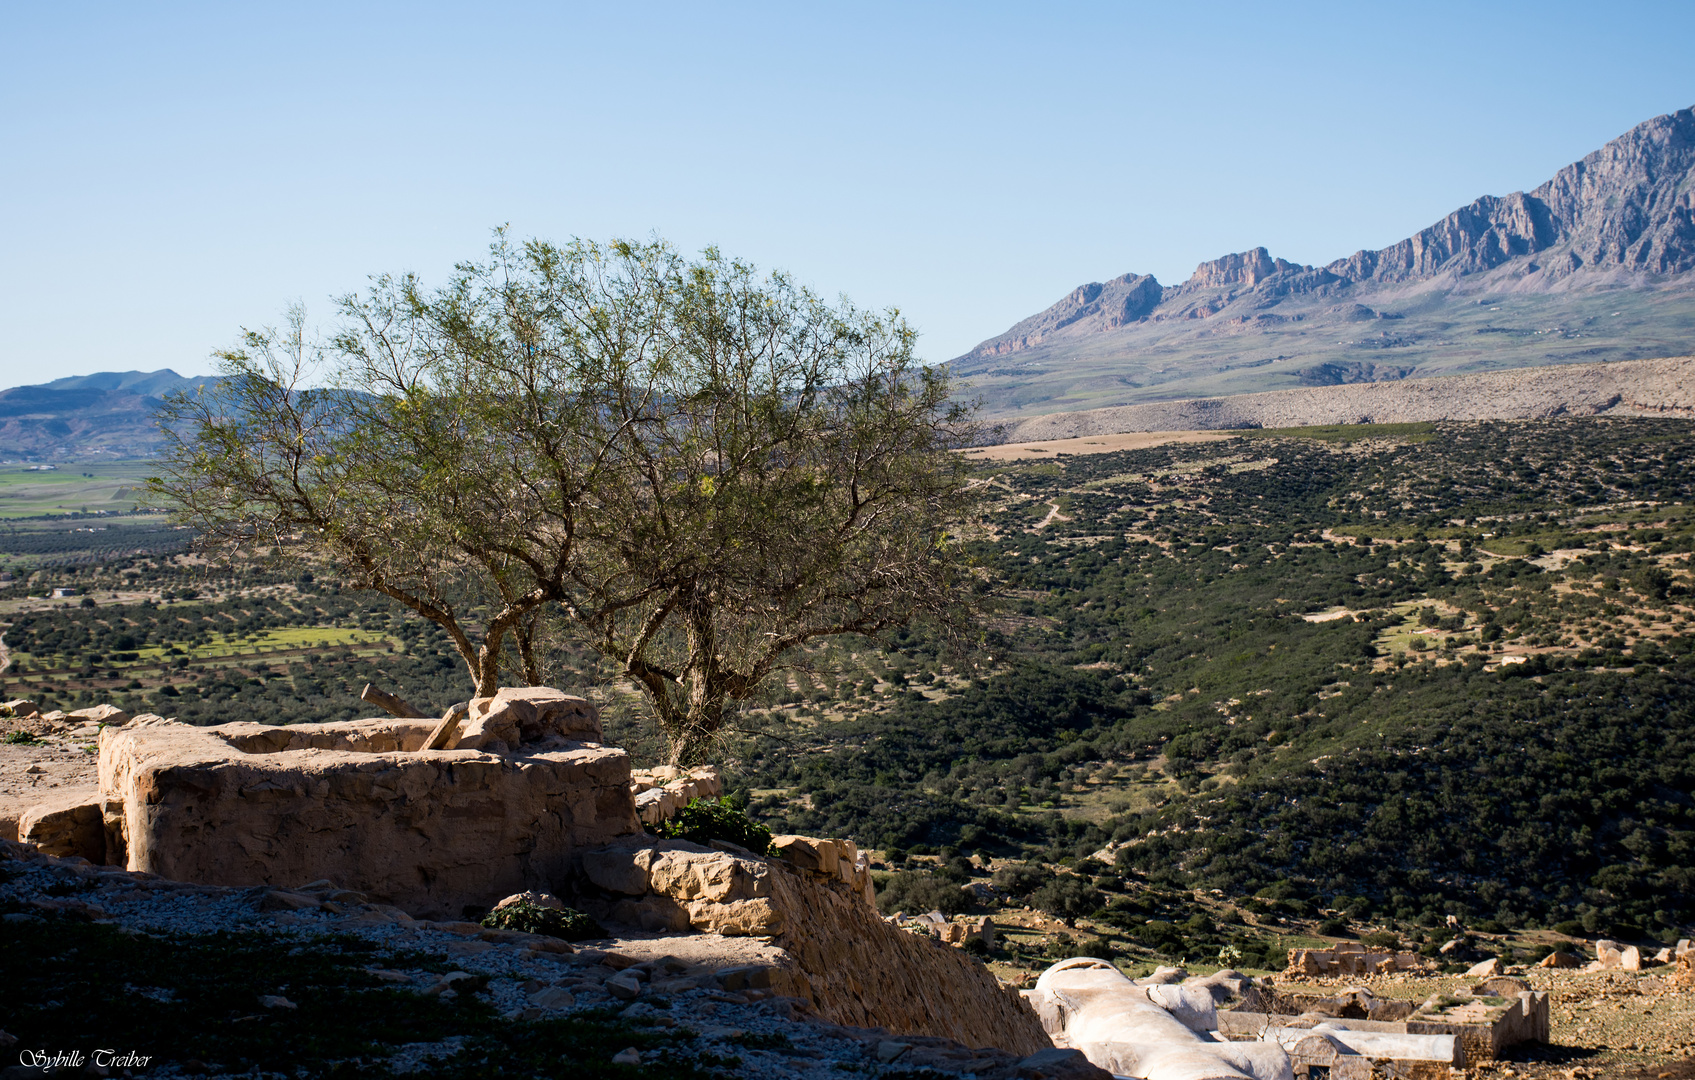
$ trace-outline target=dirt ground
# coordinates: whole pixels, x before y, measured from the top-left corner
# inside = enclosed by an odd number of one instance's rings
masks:
[[[973,448],[963,451],[965,456],[974,460],[1024,460],[1048,457],[1058,454],[1088,454],[1147,448],[1172,443],[1195,443],[1219,440],[1232,437],[1231,431],[1192,431],[1132,432],[1058,440],[1013,443]]]
[[[0,744],[0,838],[16,840],[18,818],[28,808],[51,797],[83,791],[91,795],[97,791],[97,756],[92,738],[38,733],[41,742],[29,745]],[[28,729],[31,721],[0,720],[0,738],[20,728]]]
[[[1628,1080],[1695,1080],[1695,988],[1680,988],[1668,978],[1674,969],[1665,966],[1640,973],[1609,972],[1593,974],[1537,969],[1513,973],[1535,989],[1550,992],[1550,1045],[1525,1044],[1508,1051],[1507,1060],[1485,1064],[1468,1071],[1475,1077],[1528,1077],[1540,1080],[1581,1080],[1586,1077]],[[1343,985],[1363,985],[1380,997],[1422,1000],[1433,994],[1451,992],[1478,982],[1457,976],[1422,978],[1392,976],[1359,980],[1298,981],[1278,978],[1278,986],[1295,992],[1330,994]]]

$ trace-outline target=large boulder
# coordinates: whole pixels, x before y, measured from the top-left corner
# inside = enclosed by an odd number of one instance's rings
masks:
[[[598,708],[585,699],[547,687],[501,688],[494,696],[475,698],[469,703],[467,715],[461,722],[454,749],[505,753],[523,744],[538,744],[551,740],[567,740],[598,743],[604,738]]]
[[[18,820],[18,839],[34,845],[46,854],[61,857],[82,857],[97,865],[107,863],[105,835],[101,796],[97,788],[80,787],[58,792],[24,811]]]
[[[582,855],[582,872],[590,884],[610,895],[610,905],[598,908],[607,919],[652,931],[689,929],[732,936],[771,936],[783,931],[783,915],[773,898],[772,861],[745,853],[722,850],[679,839],[635,838]]]
[[[123,726],[133,718],[130,713],[111,704],[103,704],[87,708],[70,711],[67,715],[70,719],[79,723],[113,726]]]

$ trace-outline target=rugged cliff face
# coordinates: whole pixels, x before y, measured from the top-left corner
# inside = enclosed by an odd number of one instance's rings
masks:
[[[1400,243],[1375,252],[1361,251],[1326,268],[1353,281],[1399,282],[1448,272],[1471,273],[1492,269],[1520,256],[1542,255],[1526,273],[1541,274],[1548,285],[1582,271],[1617,269],[1653,274],[1678,274],[1695,267],[1695,111],[1684,110],[1650,120],[1561,171],[1535,190],[1499,198],[1486,196]]]
[[[1146,317],[1162,300],[1165,291],[1151,275],[1127,274],[1106,283],[1090,283],[1079,287],[1053,307],[1017,324],[1005,334],[978,347],[985,356],[1003,355],[1031,347],[1058,335],[1082,337],[1123,327]]]
[[[1107,283],[1090,283],[952,362],[993,414],[1012,414],[1343,382],[1599,359],[1630,359],[1695,352],[1695,322],[1686,315],[1695,284],[1695,110],[1687,109],[1648,120],[1529,191],[1480,198],[1394,245],[1348,256],[1321,267],[1294,264],[1259,247],[1205,262],[1181,285],[1163,286],[1149,275],[1128,274]],[[1358,325],[1364,318],[1386,321],[1369,332]]]

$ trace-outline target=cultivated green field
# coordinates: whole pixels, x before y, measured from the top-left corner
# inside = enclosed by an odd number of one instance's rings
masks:
[[[19,463],[0,465],[0,520],[60,514],[130,511],[144,501],[146,477],[158,463],[145,461],[120,461],[100,464],[64,464],[50,469]]]
[[[303,626],[242,635],[215,634],[210,641],[200,645],[148,647],[138,651],[138,660],[143,663],[156,662],[169,656],[183,655],[194,661],[245,656],[256,657],[267,653],[309,651],[350,646],[389,645],[394,643],[388,635],[344,627]]]

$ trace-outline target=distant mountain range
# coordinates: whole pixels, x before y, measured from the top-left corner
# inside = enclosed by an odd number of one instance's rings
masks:
[[[152,417],[163,395],[172,391],[190,389],[215,381],[214,376],[184,377],[168,369],[151,372],[100,373],[59,379],[45,384],[16,387],[0,392],[0,459],[47,460],[91,460],[144,457],[157,452],[161,440]]]
[[[1526,193],[1482,197],[1413,236],[1378,251],[1361,251],[1322,267],[1293,264],[1260,248],[1202,263],[1185,283],[1169,287],[1139,273],[1080,286],[1063,299],[952,361],[953,370],[994,416],[1026,415],[1187,398],[1573,362],[1695,354],[1695,111],[1686,109],[1645,122]]]
[[[988,416],[1007,419],[1171,401],[1560,364],[1695,355],[1695,110],[1685,109],[1643,123],[1527,193],[1483,197],[1401,242],[1317,267],[1294,264],[1259,248],[1202,263],[1183,284],[1168,286],[1140,273],[1080,286],[1057,303],[949,362],[966,395],[983,399]],[[0,391],[0,458],[84,460],[151,456],[161,444],[151,416],[163,394],[212,382],[212,377],[186,378],[169,371],[102,373]],[[1151,413],[1095,413],[1083,426],[1091,430]],[[1179,415],[1225,415],[1211,404]],[[1572,407],[1593,412],[1586,390]]]

